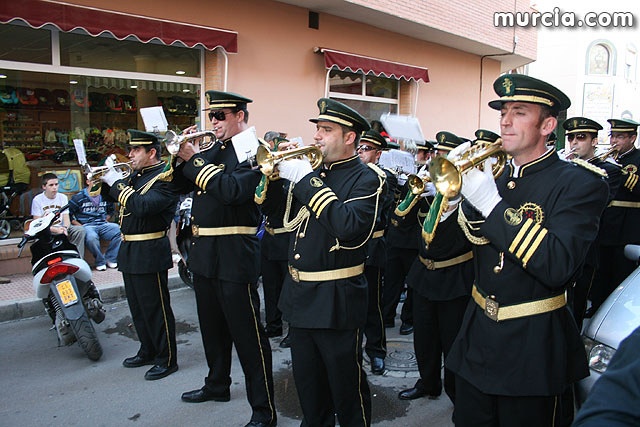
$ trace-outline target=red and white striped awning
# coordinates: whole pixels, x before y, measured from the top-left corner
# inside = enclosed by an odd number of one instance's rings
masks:
[[[237,53],[237,32],[210,27],[104,10],[96,8],[76,5],[54,0],[2,0],[0,4],[0,23],[8,23],[19,19],[34,28],[40,28],[46,25],[53,25],[62,31],[67,32],[77,29],[83,29],[93,37],[107,31],[120,40],[133,36],[145,43],[153,39],[158,39],[168,46],[178,41],[188,47],[200,45],[210,50],[220,47],[231,53]]]
[[[330,49],[324,48],[315,48],[315,51],[324,54],[325,66],[328,70],[335,66],[342,71],[348,70],[352,72],[356,72],[361,71],[365,74],[372,73],[378,76],[382,75],[389,78],[411,80],[429,82],[428,72],[427,68],[409,65],[391,61],[359,55]]]

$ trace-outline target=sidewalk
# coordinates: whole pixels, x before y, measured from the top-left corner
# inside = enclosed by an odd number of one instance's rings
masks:
[[[4,276],[12,282],[0,285],[0,322],[36,316],[44,314],[44,307],[40,299],[35,298],[32,284],[33,276],[29,273]],[[92,268],[93,281],[99,290],[104,303],[109,303],[126,298],[122,274],[116,269],[109,268],[105,271],[97,271]],[[168,283],[169,289],[179,288],[185,286],[178,274],[178,269],[175,267],[169,270],[169,278]]]

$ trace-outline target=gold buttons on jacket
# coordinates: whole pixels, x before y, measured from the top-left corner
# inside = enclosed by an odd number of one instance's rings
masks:
[[[301,231],[298,235],[299,238],[304,238],[305,236],[306,235],[302,232]]]
[[[511,190],[512,190],[516,187],[516,183],[513,181],[509,181],[507,184],[507,188]]]
[[[196,193],[198,196],[202,194],[202,191],[197,191],[197,193]]]
[[[301,257],[301,255],[299,254],[295,254],[294,257],[295,260],[299,260]]]
[[[321,178],[326,178],[326,174],[325,172],[321,172],[320,175]]]
[[[192,216],[189,218],[193,221],[194,220],[194,216]]]

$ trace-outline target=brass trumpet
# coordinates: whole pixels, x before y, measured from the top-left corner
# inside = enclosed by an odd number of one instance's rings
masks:
[[[165,134],[165,145],[169,153],[174,156],[179,152],[181,144],[185,142],[200,138],[203,138],[199,145],[200,151],[205,151],[209,149],[213,146],[217,139],[213,131],[203,131],[182,135],[178,135],[172,131],[167,131]],[[208,141],[204,141],[206,137],[210,137]]]
[[[277,168],[278,163],[284,160],[296,158],[301,158],[306,157],[310,161],[311,165],[314,170],[320,167],[322,163],[323,157],[321,150],[315,146],[306,146],[289,150],[272,152],[267,146],[260,145],[255,156],[255,160],[260,169],[263,174],[273,181],[279,179],[279,174]]]
[[[492,167],[492,173],[495,179],[503,172],[506,164],[507,156],[502,146],[502,139],[499,139],[492,143],[483,143],[474,145],[462,153],[455,162],[451,162],[444,157],[439,156],[432,160],[429,172],[432,181],[438,191],[446,197],[450,199],[458,195],[461,189],[462,181],[462,174],[466,171],[474,167],[478,166],[482,167],[482,162],[491,157],[496,157],[496,162]]]
[[[599,155],[596,155],[592,157],[587,160],[590,164],[598,160],[603,161],[607,159],[608,157],[612,157],[615,161],[617,161],[619,154],[619,150],[615,147],[611,147],[610,149],[603,153]]]
[[[429,176],[421,177],[415,174],[412,174],[407,177],[407,184],[410,192],[415,195],[418,195],[423,193],[427,183],[431,182],[431,178]]]
[[[104,166],[92,167],[87,164],[85,167],[85,171],[87,178],[92,186],[100,183],[102,178],[105,174],[109,172],[110,168],[109,166]],[[132,166],[133,161],[128,162],[116,163],[111,166],[111,167],[120,172],[123,176],[125,178],[132,174],[133,170],[131,164]]]

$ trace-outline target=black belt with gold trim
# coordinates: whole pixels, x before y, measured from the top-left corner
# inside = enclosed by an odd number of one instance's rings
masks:
[[[197,225],[191,225],[193,237],[208,236],[240,235],[255,235],[257,231],[257,227],[245,226],[237,226],[215,227],[201,227]]]
[[[452,266],[465,262],[473,258],[473,253],[474,252],[470,251],[457,257],[442,261],[436,261],[429,259],[424,258],[421,256],[419,257],[420,261],[424,264],[426,268],[430,270],[434,270]]]
[[[494,296],[485,297],[483,292],[474,284],[472,288],[472,297],[477,304],[483,309],[485,314],[491,319],[497,322],[499,321],[535,315],[544,313],[556,310],[566,305],[567,301],[565,292],[556,296],[534,301],[502,306],[496,301]]]
[[[155,232],[140,234],[125,234],[127,235],[121,233],[121,239],[123,242],[140,241],[155,240],[163,237],[166,235],[166,231],[161,231],[159,232]]]
[[[331,270],[308,272],[301,271],[289,265],[288,267],[290,275],[295,282],[304,281],[323,281],[338,280],[358,276],[364,272],[364,263],[357,266]]]
[[[274,235],[286,233],[289,231],[287,229],[283,227],[281,228],[274,228],[267,226],[265,226],[265,230],[268,234],[273,235]]]

